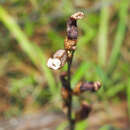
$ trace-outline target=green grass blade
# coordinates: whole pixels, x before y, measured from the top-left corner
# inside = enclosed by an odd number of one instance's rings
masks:
[[[1,6],[0,7],[0,21],[4,22],[3,23],[13,35],[15,37],[23,51],[27,54],[33,63],[43,72],[44,72],[44,74],[48,83],[49,84],[51,93],[54,94],[55,90],[56,92],[55,88],[56,84],[52,74],[50,70],[46,67],[46,58],[42,51],[36,44],[32,43],[27,39],[26,35],[22,32],[20,28],[12,17],[8,15],[8,14],[5,9]]]
[[[72,86],[75,86],[84,75],[86,72],[87,74],[87,69],[92,65],[89,63],[83,62],[79,67],[75,73],[72,77]]]
[[[100,18],[99,34],[98,43],[98,61],[100,65],[104,66],[106,62],[107,48],[108,41],[106,40],[108,40],[107,37],[108,29],[109,15],[109,8],[108,7],[104,7],[103,9],[102,7]]]
[[[83,21],[79,21],[79,25],[82,30],[84,31],[84,35],[82,36],[80,36],[80,40],[78,42],[79,48],[83,47],[83,46],[89,42],[95,37],[97,32],[95,28],[90,27],[86,22],[86,20],[81,20]]]
[[[96,72],[101,79],[101,80],[103,84],[103,85],[107,85],[108,79],[108,78],[106,74],[102,69],[101,67],[97,66],[95,67],[96,71]]]
[[[106,95],[108,98],[114,97],[116,95],[120,92],[122,92],[126,87],[124,83],[119,84],[114,86],[112,86],[107,90]]]
[[[126,27],[126,23],[128,12],[128,1],[130,0],[124,0],[120,3],[119,16],[119,22],[117,28],[118,26],[116,35],[115,37],[114,44],[110,57],[108,69],[108,73],[111,73],[115,67],[116,63],[117,63],[120,52],[121,44],[122,46],[125,35]]]
[[[60,48],[63,48],[64,44],[62,43],[64,43],[64,39],[61,37],[59,35],[56,31],[54,31],[51,29],[48,33],[48,37],[51,41],[52,45],[53,43],[53,48],[56,50]]]

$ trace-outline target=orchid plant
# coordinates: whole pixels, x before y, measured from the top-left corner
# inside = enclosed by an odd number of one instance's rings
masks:
[[[67,63],[68,65],[67,72],[62,72],[60,76],[60,79],[62,84],[61,93],[63,100],[63,107],[67,109],[67,112],[66,112],[69,123],[69,128],[70,130],[74,130],[76,122],[82,121],[83,120],[88,117],[89,114],[91,110],[91,106],[85,101],[82,101],[80,106],[79,110],[74,112],[74,118],[72,115],[72,102],[73,96],[80,96],[83,92],[88,91],[94,92],[98,90],[101,86],[101,84],[99,81],[93,82],[81,82],[76,85],[74,89],[72,89],[71,84],[71,67],[74,54],[76,47],[78,37],[78,33],[77,20],[79,20],[83,18],[84,17],[84,13],[82,12],[79,12],[75,13],[71,16],[69,18],[67,22],[67,28],[66,33],[67,31],[67,36],[64,41],[64,49],[61,49],[55,52],[52,57],[48,59],[47,66],[52,69],[55,70],[57,70],[61,68]]]

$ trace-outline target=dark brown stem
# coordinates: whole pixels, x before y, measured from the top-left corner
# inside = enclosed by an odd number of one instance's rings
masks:
[[[68,99],[69,97],[68,102],[68,107],[67,105],[68,109],[68,114],[67,114],[69,122],[69,128],[70,130],[74,130],[75,129],[75,125],[74,121],[72,117],[72,95],[71,82],[71,66],[73,58],[74,51],[72,51],[72,56],[68,61],[68,68],[67,75],[68,79],[67,80],[68,86],[67,87],[69,91],[69,95]]]
[[[64,42],[64,47],[66,51],[68,60],[67,61],[68,65],[67,76],[67,84],[66,88],[68,89],[68,97],[67,104],[66,104],[68,109],[68,113],[67,114],[69,122],[69,126],[70,130],[74,130],[75,128],[75,122],[73,118],[72,117],[72,95],[71,80],[71,66],[73,58],[74,52],[76,48],[76,46],[78,35],[77,20],[82,18],[85,15],[81,12],[79,12],[74,14],[68,19],[67,24],[67,37]]]

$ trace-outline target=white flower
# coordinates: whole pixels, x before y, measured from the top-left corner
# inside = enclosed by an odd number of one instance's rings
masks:
[[[57,58],[49,58],[47,64],[48,67],[54,70],[56,70],[60,68],[61,66],[61,61]]]
[[[59,68],[63,67],[67,60],[67,54],[65,50],[61,49],[59,50],[57,50],[53,55],[53,57],[48,59],[47,66],[52,69],[55,70],[59,69]]]

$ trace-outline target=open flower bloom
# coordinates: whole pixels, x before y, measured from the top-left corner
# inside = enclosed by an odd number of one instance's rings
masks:
[[[61,61],[57,58],[49,58],[48,63],[47,61],[47,66],[52,69],[56,70],[60,68],[61,64]]]
[[[56,70],[62,67],[63,65],[64,67],[64,63],[65,64],[67,59],[67,55],[65,50],[59,49],[61,50],[56,51],[56,52],[53,56],[53,57],[48,59],[47,66],[52,69],[55,70]]]

